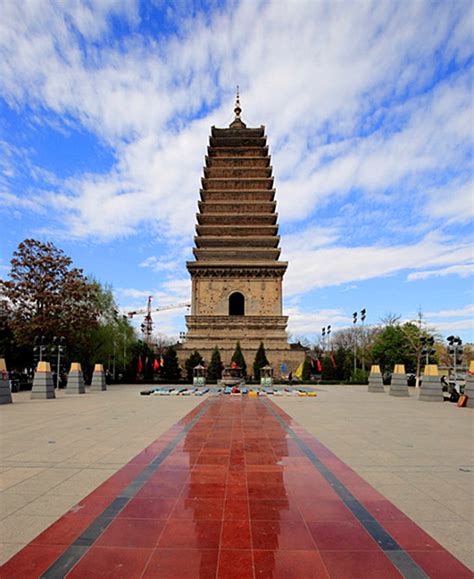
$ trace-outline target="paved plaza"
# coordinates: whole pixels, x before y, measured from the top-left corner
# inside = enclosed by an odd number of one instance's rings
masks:
[[[74,396],[59,392],[57,400],[29,401],[29,393],[14,394],[14,404],[1,408],[1,529],[3,562],[19,551],[4,567],[2,577],[66,576],[161,577],[371,577],[466,577],[472,574],[445,550],[472,568],[472,411],[449,404],[420,403],[414,398],[397,398],[366,392],[366,387],[319,387],[317,397],[252,399],[236,397],[141,397],[137,386],[115,386],[106,391]]]

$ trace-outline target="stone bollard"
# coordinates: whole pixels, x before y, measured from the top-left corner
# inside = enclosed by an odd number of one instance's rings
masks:
[[[38,364],[34,377],[30,399],[51,399],[56,398],[50,363],[41,360]]]
[[[397,365],[395,365],[390,384],[389,395],[393,396],[402,397],[409,397],[409,392],[407,383],[407,379],[405,371],[405,367],[402,363]]]
[[[65,392],[68,394],[85,394],[85,386],[83,374],[81,364],[74,361],[71,365],[70,370],[68,375],[67,384]]]
[[[94,370],[91,383],[90,390],[99,391],[103,391],[107,390],[104,370],[102,364],[95,364]]]
[[[12,403],[12,397],[9,382],[9,377],[6,365],[6,362],[4,358],[0,358],[0,405]]]
[[[426,365],[424,371],[419,397],[419,401],[436,402],[443,402],[444,400],[442,385],[438,371],[438,366],[434,364],[432,365]]]
[[[468,397],[465,407],[474,408],[474,361],[470,361],[469,370],[466,376],[466,381],[465,385],[464,392]]]
[[[385,393],[383,383],[382,376],[379,365],[372,365],[368,383],[368,392],[377,393]]]

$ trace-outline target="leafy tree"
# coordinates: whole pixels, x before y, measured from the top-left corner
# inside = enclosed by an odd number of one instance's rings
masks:
[[[268,361],[267,359],[263,342],[260,342],[260,344],[256,354],[253,366],[254,379],[260,382],[260,371],[263,367],[268,365]]]
[[[164,352],[163,357],[163,365],[161,373],[162,377],[167,381],[172,382],[176,382],[180,380],[181,374],[181,370],[179,366],[176,350],[173,346],[169,346]]]
[[[241,349],[240,342],[238,341],[236,345],[236,348],[232,356],[231,362],[235,362],[235,363],[238,367],[242,369],[244,375],[246,375],[247,366]]]
[[[153,362],[155,357],[153,349],[145,342],[140,340],[133,343],[130,349],[131,363],[127,368],[126,374],[126,380],[129,382],[133,382],[137,379],[139,364],[139,359],[141,359],[142,371],[141,373],[143,381],[148,382],[153,381]]]
[[[196,366],[203,363],[203,359],[199,352],[196,349],[188,358],[185,362],[186,373],[187,377],[187,381],[192,383],[193,379],[193,371]]]
[[[218,380],[222,377],[223,365],[221,359],[220,352],[217,346],[216,346],[212,354],[210,363],[208,367],[207,376],[208,380],[213,382]]]
[[[131,349],[136,340],[134,331],[127,319],[118,315],[118,308],[110,287],[102,287],[97,281],[85,277],[81,270],[72,267],[72,260],[51,243],[43,243],[29,238],[19,245],[13,256],[10,279],[0,283],[1,320],[0,325],[0,348],[8,355],[10,367],[22,368],[31,367],[34,363],[32,350],[35,335],[44,336],[44,344],[51,344],[53,336],[63,336],[65,340],[64,361],[80,361],[86,373],[90,373],[94,363],[102,363],[112,371],[114,367],[117,373],[124,374],[131,361]],[[47,348],[44,354],[46,359],[53,353]]]
[[[411,322],[407,322],[401,325],[395,323],[388,325],[379,332],[374,341],[371,352],[375,363],[381,364],[384,372],[390,372],[395,364],[404,364],[407,372],[413,372],[419,375],[422,362],[423,362],[421,353],[423,348],[420,337],[430,337],[428,330],[422,328],[421,317],[418,323]],[[437,363],[437,355],[430,358],[430,363]]]
[[[367,384],[368,382],[369,373],[368,371],[357,368],[356,370],[352,372],[351,378],[351,382],[355,384]]]
[[[324,380],[330,381],[337,380],[337,362],[335,368],[329,355],[321,357],[322,376]],[[336,363],[336,359],[334,355],[334,360]]]
[[[412,352],[402,329],[399,325],[388,325],[381,331],[375,340],[372,349],[372,354],[375,360],[382,368],[382,372],[391,372],[395,364],[404,364],[407,371],[412,372],[416,367],[416,355]]]
[[[303,364],[302,373],[302,379],[305,381],[309,381],[311,378],[311,362],[309,357],[305,357]]]
[[[35,335],[43,335],[48,342],[56,335],[64,335],[69,344],[73,343],[73,338],[77,331],[96,326],[98,322],[97,295],[97,287],[86,279],[81,270],[72,267],[72,260],[50,242],[44,243],[29,238],[20,243],[11,261],[10,279],[0,281],[0,297],[8,303],[10,312],[9,324],[17,344],[21,346],[31,345]]]

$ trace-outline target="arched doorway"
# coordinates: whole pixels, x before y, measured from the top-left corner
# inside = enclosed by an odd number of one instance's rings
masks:
[[[241,315],[241,316],[245,315],[245,299],[243,294],[239,292],[233,292],[229,297],[229,315]]]

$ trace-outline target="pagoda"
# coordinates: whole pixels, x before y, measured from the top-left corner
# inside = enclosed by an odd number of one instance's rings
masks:
[[[238,340],[250,370],[260,342],[264,343],[268,360],[278,374],[282,367],[294,371],[304,357],[303,349],[294,349],[288,344],[286,330],[288,318],[282,314],[282,282],[288,263],[279,260],[280,254],[274,183],[264,126],[249,129],[241,118],[240,101],[238,91],[234,110],[235,118],[228,128],[212,128],[202,181],[195,239],[194,260],[186,263],[192,279],[191,313],[186,318],[187,329],[186,340],[180,347],[179,356],[182,361],[195,349],[209,362],[213,348],[218,347],[224,364],[229,364]]]

